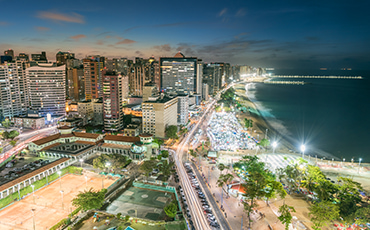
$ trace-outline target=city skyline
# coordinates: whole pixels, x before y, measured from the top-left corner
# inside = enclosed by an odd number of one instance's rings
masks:
[[[0,1],[2,5],[9,9],[18,9],[5,11],[0,18],[0,27],[4,32],[0,44],[0,50],[13,49],[16,55],[21,52],[29,53],[39,53],[44,50],[51,61],[55,60],[55,54],[60,50],[74,52],[79,60],[87,55],[102,55],[108,57],[126,57],[133,60],[135,56],[146,58],[153,55],[157,58],[161,56],[172,56],[179,50],[186,56],[195,56],[207,62],[225,61],[234,64],[243,64],[261,67],[288,68],[340,68],[367,69],[370,33],[367,23],[369,16],[365,12],[369,4],[364,1],[353,4],[344,1],[306,2],[291,2],[277,3],[272,1],[254,2],[233,1],[229,3],[222,1],[214,1],[210,4],[204,1],[172,2],[113,2],[108,5],[98,4],[98,1],[78,2],[66,1],[63,5],[42,1],[30,3],[24,2],[21,6],[9,1]]]

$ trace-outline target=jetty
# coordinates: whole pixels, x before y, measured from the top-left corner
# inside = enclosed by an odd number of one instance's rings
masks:
[[[273,81],[267,80],[263,82],[266,84],[276,84],[291,85],[304,85],[309,83],[302,81]]]
[[[275,76],[271,76],[271,78],[308,78],[325,79],[363,79],[363,77],[361,76],[314,76],[309,75],[305,76],[299,75],[273,75]]]

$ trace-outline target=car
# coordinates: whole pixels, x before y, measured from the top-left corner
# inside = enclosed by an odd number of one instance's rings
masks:
[[[36,169],[33,165],[32,167],[31,165],[30,170],[32,170],[32,171]]]
[[[10,162],[6,164],[6,167],[9,168],[13,167],[13,163]]]
[[[198,194],[201,195],[204,193],[202,191],[198,191]]]
[[[24,160],[24,158],[22,157],[20,158],[17,159],[19,160]]]
[[[112,227],[106,230],[117,230],[119,228],[116,226],[114,227]]]
[[[181,190],[182,190],[182,186],[180,185],[177,187]]]
[[[41,165],[42,164],[38,163],[34,165],[37,167],[41,167]]]
[[[212,214],[207,214],[207,218],[208,217],[214,218],[214,215]]]
[[[202,205],[203,209],[207,209],[211,208],[207,205],[203,205],[203,207]]]
[[[129,170],[125,169],[120,170],[123,172],[127,172]]]
[[[41,162],[38,160],[34,161],[33,163],[37,164]]]
[[[219,226],[220,225],[216,222],[212,222],[211,221],[210,226],[218,228]]]
[[[213,212],[210,210],[203,210],[204,212],[204,214],[211,214]]]
[[[4,176],[4,179],[10,179],[12,177],[8,174]]]
[[[190,220],[191,219],[191,215],[189,214],[187,214],[187,216]]]

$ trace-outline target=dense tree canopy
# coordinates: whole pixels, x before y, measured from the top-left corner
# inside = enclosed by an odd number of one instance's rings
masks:
[[[177,133],[178,129],[177,131],[177,126],[173,125],[171,125],[167,127],[165,131],[167,137],[169,138],[176,139],[178,138]]]
[[[72,204],[77,207],[80,207],[85,211],[93,209],[98,209],[102,207],[104,203],[104,200],[107,189],[103,189],[100,191],[94,191],[91,187],[91,189],[87,191],[81,192],[77,195],[77,197],[72,200]]]

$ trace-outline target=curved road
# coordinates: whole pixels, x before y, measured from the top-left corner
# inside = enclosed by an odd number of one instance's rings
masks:
[[[217,100],[212,100],[214,101],[210,102],[204,113],[197,124],[190,130],[185,138],[181,141],[177,147],[176,153],[174,156],[175,162],[177,166],[178,173],[181,179],[182,186],[186,197],[187,203],[191,213],[193,223],[195,228],[199,230],[212,229],[207,221],[202,209],[201,202],[199,202],[198,197],[190,182],[189,178],[184,167],[183,157],[186,156],[188,149],[187,145],[190,139],[198,128],[199,124],[201,124],[206,116]],[[212,205],[214,201],[212,197],[207,196],[216,217],[222,229],[226,229],[227,230],[231,229],[228,224],[222,213],[219,209],[218,205]],[[203,186],[203,190],[205,194],[211,194],[207,187]],[[215,99],[217,99],[221,93],[228,89],[231,85],[220,92],[219,92]],[[197,180],[202,184],[202,178],[197,176]],[[199,175],[199,173],[196,174]]]

